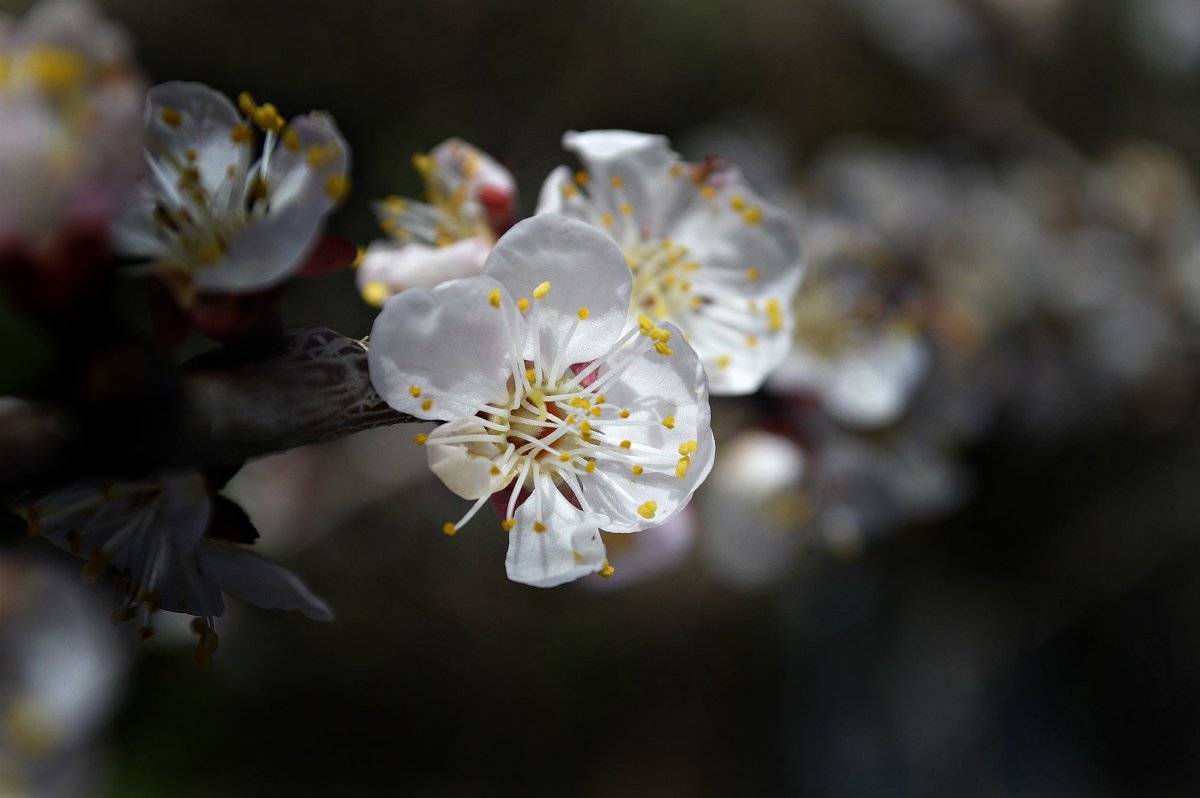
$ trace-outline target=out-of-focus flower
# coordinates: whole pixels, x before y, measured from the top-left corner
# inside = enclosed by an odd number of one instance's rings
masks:
[[[217,639],[212,620],[224,612],[223,592],[264,608],[295,610],[314,620],[332,620],[333,611],[288,571],[261,558],[239,543],[251,543],[257,534],[232,502],[211,496],[206,480],[197,472],[167,472],[144,480],[127,482],[91,481],[47,493],[23,495],[16,510],[26,519],[31,532],[88,561],[83,576],[93,582],[111,567],[117,572],[112,584],[125,594],[125,601],[112,615],[116,622],[139,616],[141,637],[152,637],[151,614],[163,610],[197,616],[193,628],[201,636],[196,655],[205,661],[216,649]]]
[[[1125,4],[1127,16],[1127,34],[1135,52],[1149,66],[1168,73],[1192,73],[1200,64],[1200,6],[1192,0],[1128,0]]]
[[[23,20],[15,21],[0,15],[0,280],[18,301],[43,311],[59,312],[83,295],[109,262],[106,247],[109,223],[137,173],[141,148],[140,113],[145,86],[131,59],[126,33],[98,15],[86,0],[50,0],[35,6]]]
[[[380,306],[391,296],[410,287],[430,288],[448,280],[477,275],[497,238],[513,225],[516,200],[516,183],[511,173],[492,158],[461,139],[452,138],[436,146],[430,153],[415,155],[413,162],[425,185],[425,202],[393,196],[375,204],[376,215],[391,240],[374,241],[365,251],[356,277],[365,301]]]
[[[587,225],[550,213],[519,223],[496,244],[480,276],[401,293],[387,302],[371,333],[370,366],[374,386],[392,408],[421,418],[448,422],[416,440],[427,447],[430,468],[457,495],[475,501],[464,517],[442,529],[453,535],[492,498],[511,537],[506,564],[510,579],[544,588],[609,569],[599,531],[633,532],[661,524],[682,508],[710,470],[714,451],[705,376],[696,354],[671,326],[657,326],[645,316],[632,328],[628,324],[631,277],[625,261],[610,239]]]
[[[773,390],[786,393],[811,392],[819,397],[825,410],[838,421],[855,427],[872,428],[894,423],[904,411],[913,392],[927,371],[931,354],[920,330],[918,308],[894,287],[898,280],[886,274],[897,267],[867,231],[826,220],[813,223],[808,229],[809,254],[808,275],[795,303],[796,331],[793,351],[767,382]]]
[[[587,170],[573,175],[565,166],[552,171],[542,189],[537,212],[558,212],[604,230],[619,244],[633,273],[632,313],[676,323],[702,359],[714,395],[738,395],[755,391],[790,350],[792,333],[791,301],[801,278],[800,243],[788,215],[754,195],[736,168],[716,158],[698,166],[681,162],[665,137],[615,130],[566,133],[563,145],[578,155]]]
[[[710,571],[721,581],[742,589],[756,589],[775,583],[793,566],[804,544],[803,530],[812,517],[813,508],[802,484],[806,476],[807,458],[799,446],[787,437],[760,430],[750,430],[740,433],[723,448],[721,459],[714,469],[713,478],[698,495],[703,531],[701,548]]]
[[[102,616],[76,578],[54,569],[8,557],[0,557],[0,796],[73,796],[91,793],[101,763],[94,742],[121,699],[129,664],[128,648],[108,623],[95,623]]]
[[[147,172],[114,230],[116,250],[127,256],[146,258],[182,308],[192,307],[198,293],[241,294],[274,287],[303,268],[320,235],[324,218],[348,193],[348,148],[330,117],[316,111],[286,122],[271,103],[259,105],[245,92],[239,97],[237,108],[227,97],[200,83],[170,82],[150,89],[145,110]],[[256,128],[263,136],[261,151],[256,153]]]

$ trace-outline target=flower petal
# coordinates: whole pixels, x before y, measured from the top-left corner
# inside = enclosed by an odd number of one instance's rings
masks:
[[[483,403],[508,401],[508,381],[520,356],[516,351],[524,337],[524,321],[501,284],[484,276],[448,282],[432,290],[413,288],[389,299],[374,323],[370,337],[369,366],[374,387],[391,407],[419,418],[448,420],[476,415]],[[491,296],[499,297],[498,306],[491,305]]]
[[[487,441],[452,443],[442,443],[446,438],[464,436],[486,436],[486,430],[477,417],[459,418],[439,426],[429,434],[425,444],[428,456],[429,467],[453,493],[465,499],[476,499],[496,492],[504,487],[505,481],[491,472],[495,460],[503,450],[495,443]]]
[[[502,283],[513,297],[530,299],[530,307],[526,317],[526,335],[523,354],[526,359],[537,360],[546,367],[557,361],[562,369],[571,364],[595,359],[605,353],[619,337],[628,315],[632,278],[623,254],[608,236],[588,225],[554,214],[542,214],[518,223],[497,242],[481,273]],[[548,282],[549,290],[540,298],[538,288]]]
[[[391,295],[413,287],[430,288],[451,280],[478,275],[491,249],[490,243],[479,237],[472,237],[441,247],[418,244],[398,244],[384,240],[375,241],[369,245],[356,276],[360,291],[373,284],[383,284]]]
[[[313,620],[332,621],[335,615],[329,606],[309,590],[301,580],[289,571],[257,555],[245,547],[206,539],[197,551],[197,558],[201,568],[225,593],[262,608],[296,611]]]
[[[506,571],[511,580],[537,587],[553,587],[597,571],[604,566],[606,552],[597,527],[601,519],[576,508],[556,488],[548,477],[538,481],[534,494],[518,508],[515,517],[517,522],[511,534],[506,561]],[[546,527],[544,532],[535,531],[535,521]]]

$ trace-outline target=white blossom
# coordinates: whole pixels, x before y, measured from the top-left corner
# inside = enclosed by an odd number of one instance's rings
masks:
[[[291,573],[251,552],[249,548],[207,536],[214,514],[214,502],[205,479],[198,472],[167,472],[138,481],[90,481],[46,493],[23,495],[16,509],[26,520],[32,532],[77,556],[88,559],[83,576],[93,582],[111,568],[117,573],[113,584],[126,595],[124,603],[113,614],[114,622],[138,617],[142,637],[152,636],[151,614],[159,610],[196,615],[193,627],[201,637],[197,654],[206,659],[216,648],[213,620],[224,612],[223,592],[264,608],[295,610],[314,620],[332,620],[332,610]]]
[[[462,518],[443,527],[454,535],[493,497],[510,537],[506,571],[512,580],[538,586],[554,586],[593,572],[610,572],[599,531],[634,532],[661,524],[683,507],[710,469],[714,450],[705,376],[696,355],[671,324],[659,326],[644,316],[634,326],[628,322],[631,272],[610,238],[584,224],[547,213],[519,223],[496,244],[480,276],[403,292],[387,302],[371,333],[370,368],[374,385],[391,407],[420,418],[447,422],[416,441],[426,446],[431,469],[454,493],[475,502]]]
[[[714,395],[731,395],[752,393],[785,357],[791,345],[792,320],[791,301],[801,277],[799,240],[788,215],[760,199],[745,183],[737,169],[715,158],[700,166],[683,163],[664,137],[615,130],[566,133],[563,145],[578,155],[587,170],[574,175],[564,166],[551,173],[542,189],[537,212],[558,212],[606,231],[621,246],[633,274],[632,313],[677,324],[704,363]]]
[[[72,233],[102,232],[136,175],[140,150],[140,113],[145,86],[131,61],[129,43],[125,32],[99,16],[91,4],[80,0],[54,0],[36,5],[19,23],[0,15],[0,249],[10,246],[40,248]]]
[[[431,288],[442,282],[478,274],[495,240],[513,224],[517,185],[511,173],[485,153],[459,138],[450,138],[428,153],[415,155],[413,162],[425,185],[425,202],[393,196],[375,204],[376,213],[388,238],[371,243],[365,251],[356,278],[365,301],[380,306],[389,296],[411,287]]]
[[[272,104],[256,104],[249,94],[240,95],[237,106],[220,93],[200,83],[172,82],[153,87],[148,93],[144,119],[146,134],[146,172],[116,229],[116,248],[123,255],[152,259],[154,270],[168,282],[181,304],[187,306],[195,292],[244,293],[272,287],[298,271],[320,235],[325,217],[348,191],[348,148],[330,117],[316,111],[285,122]],[[256,130],[262,134],[261,151],[257,150]]]

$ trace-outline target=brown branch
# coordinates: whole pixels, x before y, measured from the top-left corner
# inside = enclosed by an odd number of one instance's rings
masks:
[[[244,363],[224,364],[217,358],[203,359],[181,373],[184,424],[178,439],[169,447],[147,447],[160,462],[139,463],[145,468],[190,466],[225,469],[236,467],[248,459],[304,445],[328,441],[374,427],[417,420],[391,409],[372,388],[367,366],[366,344],[321,327],[288,330],[276,354]],[[94,446],[70,411],[46,404],[18,403],[0,409],[0,495],[9,495],[73,479],[112,475],[106,471],[107,453]]]

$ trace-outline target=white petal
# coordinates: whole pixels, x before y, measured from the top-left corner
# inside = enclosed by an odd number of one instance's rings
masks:
[[[281,282],[299,268],[321,231],[325,215],[331,211],[340,195],[331,190],[329,181],[344,178],[348,165],[348,151],[344,141],[331,120],[323,115],[314,113],[293,120],[288,124],[301,144],[295,152],[286,146],[277,146],[271,156],[267,179],[271,192],[271,208],[264,217],[253,217],[248,225],[230,238],[224,258],[212,266],[195,272],[194,281],[200,289],[241,292],[265,288]],[[315,166],[309,164],[307,154],[313,146],[327,148],[328,155]]]
[[[511,533],[506,561],[507,574],[511,580],[537,587],[554,587],[599,570],[604,566],[605,552],[598,528],[600,519],[575,507],[555,489],[551,479],[541,479],[535,490],[538,495],[532,496],[519,507],[515,515],[517,523]],[[533,525],[537,521],[545,526],[545,532],[536,532]]]
[[[245,175],[250,160],[250,146],[246,143],[236,143],[230,134],[242,120],[236,108],[226,96],[203,84],[194,82],[172,81],[152,87],[147,94],[145,123],[146,127],[148,158],[185,164],[190,160],[189,153],[195,156],[193,163],[200,174],[202,187],[212,196],[227,179],[230,166],[239,177]],[[164,117],[164,111],[179,114],[178,124],[170,124]]]
[[[219,586],[225,593],[263,608],[296,611],[313,620],[330,621],[335,617],[332,608],[311,592],[301,580],[289,571],[261,557],[244,547],[206,539],[196,553],[201,567]]]
[[[564,214],[578,218],[575,214],[568,213],[565,209],[563,187],[573,183],[572,173],[568,167],[559,165],[549,174],[541,187],[537,204],[535,214],[550,213]]]
[[[593,360],[606,352],[619,336],[627,321],[632,280],[628,265],[618,247],[608,236],[588,225],[554,214],[542,214],[518,223],[498,241],[485,264],[482,274],[502,282],[514,298],[528,298],[531,305],[526,317],[525,359],[533,359],[540,346],[543,367],[559,361],[562,366]],[[551,285],[543,299],[535,299],[534,290],[545,281]],[[580,309],[587,309],[587,319],[580,320]]]
[[[438,427],[429,434],[425,445],[427,450],[429,467],[453,493],[465,499],[477,499],[502,489],[505,484],[490,472],[495,460],[503,450],[495,443],[483,441],[475,442],[443,444],[442,440],[453,436],[470,435],[486,435],[487,431],[476,417],[466,417],[449,422]]]
[[[390,298],[375,321],[370,337],[369,366],[374,387],[391,407],[420,418],[446,420],[474,416],[484,402],[506,402],[510,396],[508,386],[519,341],[524,339],[524,323],[512,300],[498,282],[483,276],[445,283],[432,290],[414,288]],[[494,289],[502,295],[498,307],[493,307],[488,299]],[[412,389],[420,389],[415,397]]]
[[[383,239],[370,243],[355,277],[360,290],[373,283],[384,284],[392,294],[414,287],[431,288],[454,279],[478,275],[491,249],[490,243],[479,237],[471,237],[443,247],[429,246],[413,243],[400,245]]]

